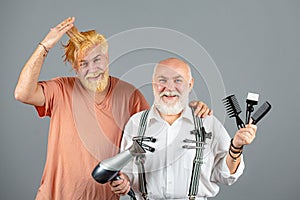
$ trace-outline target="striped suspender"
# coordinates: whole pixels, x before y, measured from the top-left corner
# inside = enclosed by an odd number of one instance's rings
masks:
[[[138,155],[140,156],[136,156],[135,163],[137,165],[138,169],[139,188],[139,189],[144,199],[147,200],[148,198],[148,194],[146,185],[145,168],[144,170],[145,155]],[[147,119],[149,111],[150,110],[145,110],[142,114],[139,125],[138,132],[138,136],[142,136],[143,138],[146,129],[147,123]],[[142,144],[142,141],[141,142]]]
[[[191,178],[189,190],[189,199],[191,200],[195,199],[196,196],[198,192],[200,176],[201,172],[201,166],[203,163],[203,154],[205,142],[206,138],[211,138],[211,133],[206,133],[206,132],[202,123],[202,119],[194,115],[194,111],[192,108],[192,113],[194,122],[195,130],[191,131],[191,133],[195,135],[196,141],[196,146],[191,148],[197,149],[196,150],[195,157],[193,163],[192,173]],[[188,148],[190,147],[185,146]]]
[[[199,182],[201,170],[201,166],[203,163],[203,152],[206,138],[211,138],[212,133],[207,133],[202,123],[202,120],[194,115],[194,111],[192,108],[192,113],[194,122],[195,130],[191,131],[191,133],[195,135],[196,141],[196,146],[191,148],[187,145],[183,146],[183,148],[192,149],[196,149],[196,152],[195,157],[193,162],[193,166],[191,179],[189,191],[189,199],[195,199],[196,196],[198,192]],[[135,163],[138,167],[139,189],[144,199],[147,200],[148,198],[148,194],[146,185],[145,168],[144,170],[145,155],[138,155],[140,156],[136,156]],[[150,110],[146,110],[142,113],[141,117],[138,130],[138,136],[143,137],[147,126],[147,119],[149,111]],[[141,145],[143,141],[144,140],[141,140]]]

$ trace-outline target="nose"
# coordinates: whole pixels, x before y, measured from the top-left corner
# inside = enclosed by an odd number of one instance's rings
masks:
[[[166,88],[170,90],[175,90],[175,83],[172,81],[168,81],[167,84]]]
[[[165,90],[174,91],[175,89],[175,83],[174,85],[173,81],[167,81],[165,85]]]
[[[91,62],[89,66],[89,71],[99,71],[97,70],[105,71],[107,67],[106,68],[105,63],[100,62],[102,63],[97,63]]]

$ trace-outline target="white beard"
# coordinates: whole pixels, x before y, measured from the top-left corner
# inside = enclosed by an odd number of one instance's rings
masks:
[[[187,92],[183,92],[181,95],[177,92],[163,92],[158,95],[159,94],[154,94],[155,99],[154,100],[154,104],[157,109],[163,114],[168,115],[174,115],[178,114],[183,111],[186,106],[187,106],[189,94],[189,91],[185,91]],[[169,105],[162,100],[162,97],[165,95],[169,96],[173,96],[175,95],[179,97],[178,101],[174,102],[176,103],[172,105]]]

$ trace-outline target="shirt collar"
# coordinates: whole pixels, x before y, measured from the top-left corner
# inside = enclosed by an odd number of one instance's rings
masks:
[[[164,121],[161,117],[158,111],[154,105],[152,105],[149,112],[147,122],[148,120],[149,127],[152,123],[159,122],[164,122]],[[186,120],[190,122],[190,123],[194,123],[193,116],[192,112],[188,105],[187,105],[183,111],[181,115],[177,120],[181,119],[181,118]]]

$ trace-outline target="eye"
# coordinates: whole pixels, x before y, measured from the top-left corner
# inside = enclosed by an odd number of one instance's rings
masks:
[[[98,63],[102,60],[100,58],[96,58],[94,61],[94,63]]]
[[[182,81],[182,79],[175,79],[174,82],[177,83],[181,83]]]
[[[88,64],[87,62],[81,62],[79,66],[81,67],[79,68],[85,68],[89,65]]]
[[[167,82],[166,79],[159,79],[159,83],[166,83]]]

